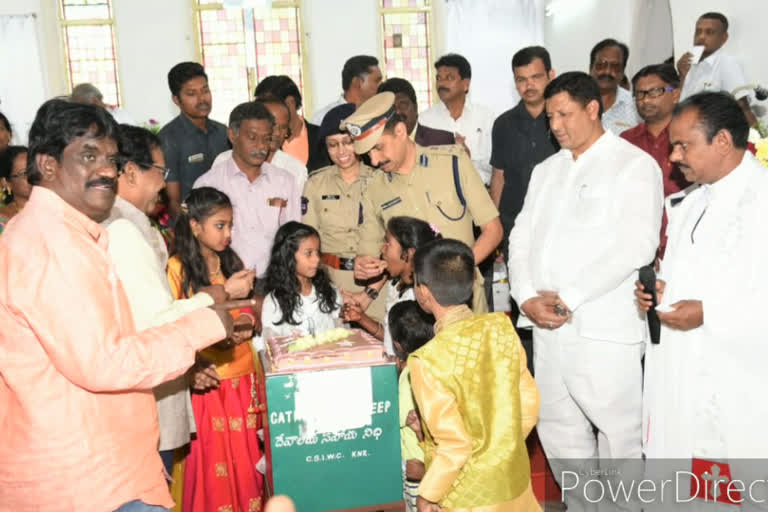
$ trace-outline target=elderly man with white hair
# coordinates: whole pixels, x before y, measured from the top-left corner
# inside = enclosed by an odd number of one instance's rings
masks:
[[[107,110],[112,116],[118,124],[126,124],[138,126],[138,124],[135,120],[126,110],[115,105],[108,105],[103,102],[103,95],[97,87],[90,83],[81,83],[74,87],[70,96],[70,100],[78,103],[87,104],[91,104],[99,106]]]

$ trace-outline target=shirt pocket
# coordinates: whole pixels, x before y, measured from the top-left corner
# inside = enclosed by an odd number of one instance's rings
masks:
[[[450,182],[438,185],[426,192],[429,205],[433,215],[429,216],[439,221],[452,220],[457,220],[466,214],[466,209],[459,200],[458,194],[451,174]],[[467,192],[463,190],[464,195],[466,200]]]
[[[359,201],[353,205],[351,200],[344,201],[340,195],[334,195],[337,199],[326,198],[320,200],[320,209],[319,214],[322,231],[333,233],[339,233],[353,230],[357,228],[357,224],[359,211]]]
[[[603,184],[598,184],[582,183],[577,189],[573,199],[568,218],[571,224],[583,228],[592,228],[602,226],[606,221],[610,210],[611,198],[611,187]]]

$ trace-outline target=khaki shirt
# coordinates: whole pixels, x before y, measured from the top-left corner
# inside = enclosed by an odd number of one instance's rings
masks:
[[[374,176],[363,197],[363,224],[360,230],[360,246],[357,254],[378,257],[384,237],[386,224],[390,218],[397,216],[409,216],[421,219],[436,226],[444,238],[458,239],[472,248],[474,244],[473,223],[481,227],[496,218],[499,214],[474,166],[463,148],[457,145],[424,147],[416,145],[416,163],[409,174],[379,172]],[[466,203],[466,212],[459,201],[453,177],[453,156],[458,156],[459,170],[459,179]]]
[[[361,201],[363,193],[374,176],[382,173],[361,163],[359,179],[349,185],[342,179],[339,168],[334,165],[320,169],[309,178],[305,185],[302,201],[302,222],[314,227],[320,234],[323,252],[345,258],[353,258],[357,255],[359,242],[359,233],[363,220]],[[376,253],[380,252],[381,242]]]

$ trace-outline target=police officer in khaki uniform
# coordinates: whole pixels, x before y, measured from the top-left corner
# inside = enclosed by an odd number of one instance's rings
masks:
[[[355,283],[353,270],[359,244],[359,228],[363,223],[362,194],[377,171],[362,163],[354,150],[352,137],[340,128],[340,122],[355,111],[355,104],[345,104],[336,107],[327,113],[319,130],[320,143],[325,144],[333,165],[318,170],[306,181],[302,199],[302,222],[312,226],[320,233],[322,254],[321,259],[332,281],[339,289],[353,293],[362,291],[363,287]],[[379,321],[383,319],[385,297],[381,296],[368,308],[368,315]]]
[[[465,150],[459,146],[444,146],[422,147],[410,140],[404,120],[394,112],[394,94],[385,92],[372,97],[341,124],[355,138],[354,147],[358,154],[369,152],[372,163],[382,171],[374,176],[363,196],[363,223],[360,230],[360,245],[355,263],[355,278],[366,280],[381,274],[382,264],[379,258],[387,221],[394,216],[406,215],[419,218],[436,226],[444,238],[457,239],[472,247],[476,262],[481,262],[493,252],[501,241],[503,232],[498,212]],[[477,271],[473,307],[476,312],[486,312],[488,308],[484,291],[482,276]],[[383,286],[383,280],[365,289],[368,296],[375,296],[377,289]],[[481,228],[480,235],[476,240],[473,231],[473,223]]]

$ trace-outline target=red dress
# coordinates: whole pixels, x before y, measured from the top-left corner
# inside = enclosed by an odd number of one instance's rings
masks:
[[[190,452],[185,461],[182,508],[183,512],[257,512],[262,510],[262,499],[264,495],[264,476],[255,468],[263,453],[257,433],[262,427],[260,408],[264,396],[260,387],[260,364],[255,360],[250,343],[243,343],[229,350],[207,349],[201,352],[201,356],[214,363],[221,380],[218,389],[192,394],[192,403],[196,424],[197,434],[190,444]],[[175,298],[182,298],[181,287],[181,262],[175,257],[168,262],[168,277]],[[214,280],[213,284],[224,284],[224,279]]]

